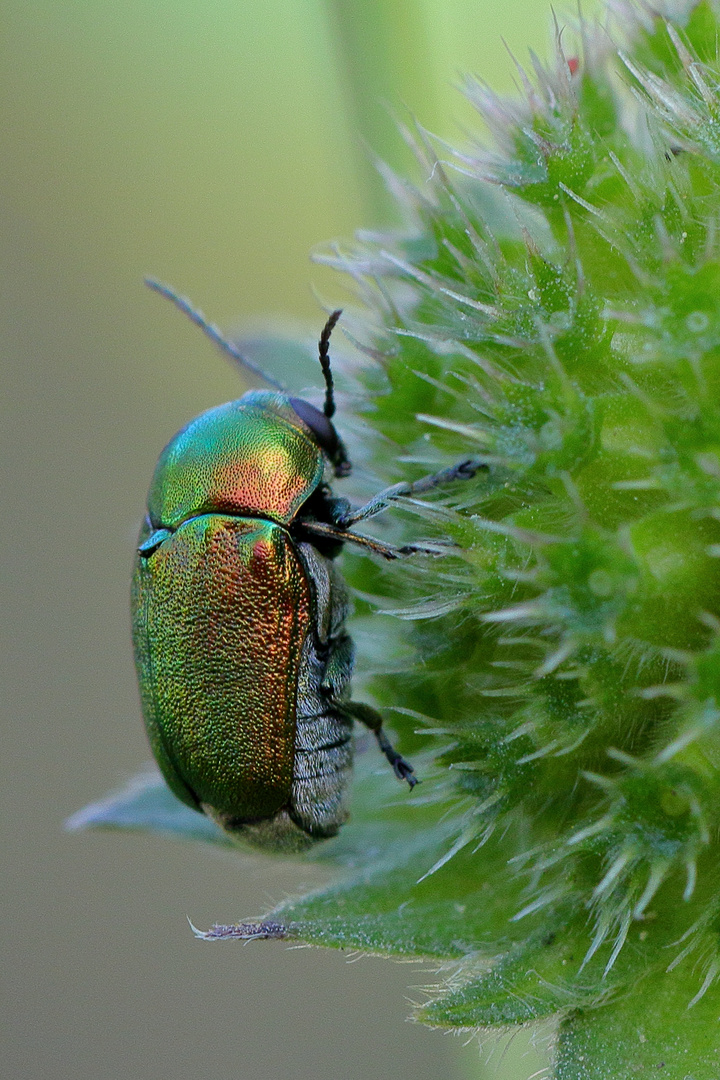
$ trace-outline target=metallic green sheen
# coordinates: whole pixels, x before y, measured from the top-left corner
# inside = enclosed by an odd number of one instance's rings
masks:
[[[155,527],[175,528],[192,516],[207,513],[219,513],[256,516],[286,525],[291,522],[306,499],[322,480],[324,465],[323,455],[311,433],[281,394],[255,391],[201,414],[175,436],[160,455],[151,486],[148,504],[150,520]]]
[[[133,585],[133,631],[143,709],[153,751],[170,789],[195,809],[203,805],[245,821],[268,819],[289,803],[293,777],[297,689],[301,647],[310,630],[309,584],[289,533],[271,521],[209,513],[187,519],[147,558],[137,556]],[[190,425],[166,450],[164,470],[174,468],[174,448],[195,425]],[[210,445],[206,450],[216,466],[228,451]],[[201,425],[211,416],[223,418],[223,407],[199,418]],[[272,445],[290,445],[272,430]],[[251,422],[240,428],[258,438]],[[185,485],[185,500],[193,487]],[[179,514],[182,499],[174,501]]]

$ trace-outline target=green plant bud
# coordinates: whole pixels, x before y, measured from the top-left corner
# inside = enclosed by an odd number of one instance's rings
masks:
[[[457,830],[433,868],[438,880],[464,852],[480,881],[488,874],[490,836],[505,856],[492,889],[507,929],[489,946],[502,956],[490,976],[467,963],[424,1017],[440,1024],[503,1024],[557,1012],[566,1018],[557,1077],[631,1076],[652,1058],[628,1049],[625,1073],[571,1062],[577,1008],[624,1009],[606,1004],[653,971],[660,1000],[696,1007],[720,973],[716,894],[720,874],[718,765],[720,638],[720,154],[719,8],[706,2],[668,5],[664,17],[624,4],[609,37],[581,21],[576,47],[559,35],[551,62],[522,77],[527,97],[509,103],[472,82],[468,89],[496,143],[454,150],[419,132],[417,153],[425,172],[421,188],[403,187],[407,231],[366,241],[330,261],[362,278],[373,321],[362,342],[384,373],[365,372],[366,422],[380,434],[372,468],[390,483],[426,462],[476,455],[488,465],[467,491],[449,493],[442,506],[407,505],[408,519],[452,536],[462,548],[452,559],[386,578],[387,595],[404,595],[405,642],[417,657],[415,669],[377,675],[372,687],[379,700],[411,707],[443,747],[445,811]],[[718,1063],[698,1043],[692,1076],[715,1076]],[[369,593],[371,576],[357,560],[350,580]],[[541,955],[552,937],[568,976]],[[541,990],[530,970],[565,987],[557,996]],[[447,607],[430,620],[431,603],[443,597]]]

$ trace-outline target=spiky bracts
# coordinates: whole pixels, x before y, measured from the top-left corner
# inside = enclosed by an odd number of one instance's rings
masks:
[[[508,103],[474,81],[466,89],[494,137],[494,150],[441,148],[421,131],[415,140],[424,180],[417,188],[390,178],[410,223],[403,232],[363,239],[357,248],[324,258],[355,277],[374,316],[363,342],[378,364],[363,377],[373,403],[363,416],[379,435],[370,466],[387,481],[398,480],[399,458],[418,474],[464,456],[480,457],[488,468],[439,504],[407,506],[457,541],[463,553],[392,574],[388,594],[405,588],[416,667],[374,679],[377,698],[429,716],[458,790],[456,838],[444,856],[468,858],[467,872],[484,878],[484,844],[493,832],[493,896],[505,899],[505,932],[476,946],[511,947],[497,968],[425,1013],[447,1023],[509,1022],[600,1001],[637,978],[670,969],[689,972],[683,1007],[709,987],[719,969],[720,759],[720,117],[719,8],[705,3],[669,7],[662,18],[645,7],[621,6],[608,28],[581,23],[573,40],[558,33],[552,63],[520,74],[525,96]],[[377,571],[357,562],[353,582],[366,592],[380,592]],[[530,969],[545,972],[531,991],[521,989]]]

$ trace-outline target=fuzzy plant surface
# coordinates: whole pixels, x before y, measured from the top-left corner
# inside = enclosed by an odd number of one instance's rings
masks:
[[[416,1015],[430,1026],[503,1029],[556,1016],[555,1080],[634,1080],[637,1076],[716,1080],[720,1073],[720,41],[720,4],[614,5],[606,21],[558,32],[552,61],[521,71],[522,96],[505,101],[474,80],[466,88],[484,123],[477,145],[458,150],[413,132],[422,177],[417,186],[388,175],[406,225],[322,256],[355,280],[362,307],[344,321],[363,358],[347,365],[342,420],[371,491],[472,456],[483,463],[474,479],[394,508],[375,531],[389,540],[427,537],[453,542],[439,555],[383,565],[358,554],[343,555],[343,569],[357,596],[354,622],[364,694],[372,694],[425,782],[408,798],[368,753],[359,765],[351,823],[310,855],[344,870],[323,891],[283,903],[259,925],[317,944],[439,960],[437,978]],[[226,843],[209,822],[182,806],[150,775],[78,815],[71,824],[158,829]],[[210,936],[240,936],[249,930],[218,927]]]

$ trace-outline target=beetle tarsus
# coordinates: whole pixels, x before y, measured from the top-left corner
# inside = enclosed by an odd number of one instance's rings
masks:
[[[374,731],[379,747],[393,769],[398,779],[406,781],[409,785],[411,790],[420,780],[415,776],[413,767],[406,761],[392,745],[385,735],[381,726],[379,729]]]
[[[437,557],[446,554],[454,549],[460,550],[460,545],[452,541],[439,540],[422,543],[416,543],[405,545],[394,550],[395,553],[393,557],[406,556],[416,554],[420,554]]]
[[[401,757],[393,764],[394,770],[399,779],[407,781],[411,790],[419,783],[421,782],[419,778],[415,776],[413,767]]]
[[[451,541],[437,540],[394,547],[372,538],[321,522],[309,520],[298,521],[298,529],[306,533],[340,543],[351,543],[366,548],[390,561],[416,554],[440,557],[453,549],[459,549],[459,545]]]
[[[415,776],[413,767],[397,751],[387,737],[383,728],[382,715],[370,706],[360,702],[344,701],[336,705],[346,716],[363,724],[372,731],[376,738],[379,747],[398,778],[407,782],[411,789],[421,781]]]
[[[358,522],[375,516],[385,510],[390,504],[398,499],[423,494],[443,485],[457,481],[471,479],[482,469],[488,469],[487,464],[479,459],[464,459],[452,466],[421,478],[414,482],[401,482],[385,489],[377,494],[364,505],[356,510],[338,514],[335,523],[340,529],[347,529]]]

